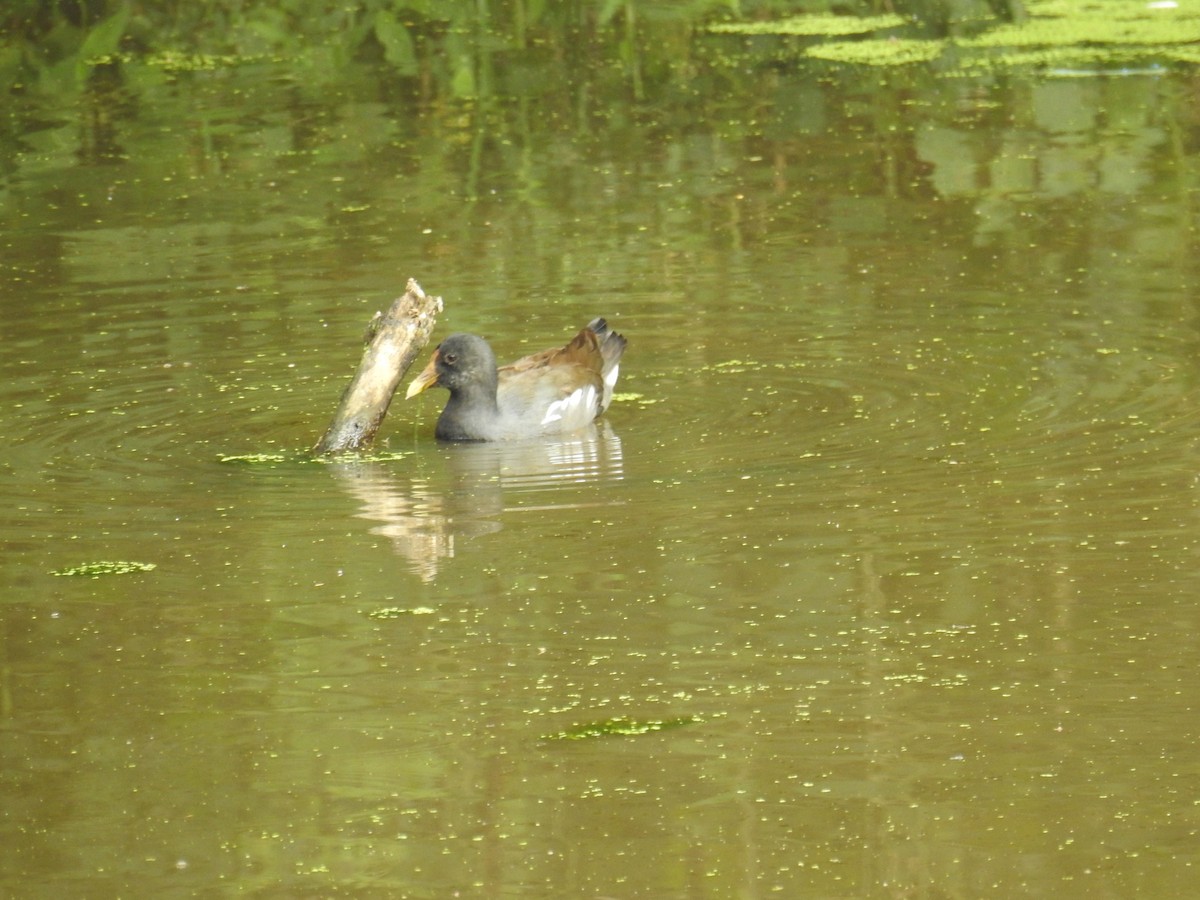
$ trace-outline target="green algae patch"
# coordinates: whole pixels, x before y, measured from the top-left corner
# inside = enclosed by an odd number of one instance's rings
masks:
[[[806,54],[811,57],[828,61],[873,66],[895,66],[929,62],[939,57],[947,46],[947,42],[934,40],[899,39],[834,42],[821,44],[807,49]]]
[[[563,731],[540,736],[542,741],[572,741],[614,736],[634,736],[677,728],[703,721],[697,717],[688,716],[666,720],[635,720],[627,718],[617,718],[579,725]]]
[[[85,564],[65,569],[56,570],[51,573],[56,576],[97,578],[108,575],[126,574],[153,571],[157,564],[132,561],[100,561]]]
[[[773,21],[737,22],[710,25],[707,30],[714,33],[726,33],[750,35],[833,36],[864,34],[879,30],[901,27],[908,24],[908,20],[899,15],[888,15],[871,16],[808,15]]]

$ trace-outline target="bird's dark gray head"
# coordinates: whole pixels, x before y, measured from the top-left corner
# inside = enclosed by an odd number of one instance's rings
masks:
[[[453,394],[477,388],[491,389],[494,397],[497,367],[494,354],[487,342],[476,334],[456,333],[444,339],[435,352],[435,363],[437,374],[437,384],[448,389]]]
[[[428,365],[410,384],[406,394],[409,399],[432,387],[439,386],[446,388],[451,392],[452,398],[464,399],[468,396],[482,396],[488,398],[494,405],[498,378],[494,354],[486,341],[476,335],[457,333],[449,336],[437,347]]]

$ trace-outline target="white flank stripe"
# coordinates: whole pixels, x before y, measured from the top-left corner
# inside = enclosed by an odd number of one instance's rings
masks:
[[[595,389],[591,386],[586,386],[575,391],[561,400],[552,402],[548,407],[541,423],[543,426],[578,416],[579,410],[595,409]],[[578,422],[581,426],[590,421],[590,417]]]

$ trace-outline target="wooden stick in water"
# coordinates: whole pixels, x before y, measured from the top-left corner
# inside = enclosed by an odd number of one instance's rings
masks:
[[[396,388],[431,336],[438,314],[442,309],[442,298],[427,296],[415,280],[409,278],[405,294],[395,300],[386,314],[377,313],[368,330],[366,348],[356,374],[344,393],[325,433],[312,450],[317,454],[334,454],[361,450],[370,446],[383,421]]]

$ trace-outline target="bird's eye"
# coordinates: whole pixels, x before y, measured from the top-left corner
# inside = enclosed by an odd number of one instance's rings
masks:
[[[453,365],[456,361],[456,354],[452,353],[442,353],[442,358],[445,363],[449,365]]]

